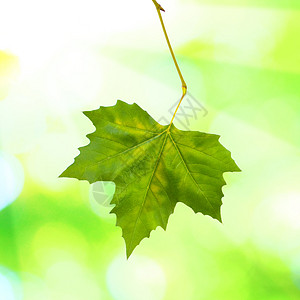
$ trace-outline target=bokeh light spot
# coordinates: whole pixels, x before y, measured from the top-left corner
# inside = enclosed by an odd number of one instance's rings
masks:
[[[21,164],[18,159],[6,153],[0,151],[0,207],[0,211],[15,200],[17,199],[23,188],[24,182],[24,175],[23,168]]]
[[[101,182],[97,182],[90,185],[89,196],[90,201],[90,206],[93,212],[98,216],[109,221],[115,219],[114,215],[109,213],[115,205],[110,204],[110,203],[113,198],[115,191],[115,184],[112,182],[107,182],[99,181]]]
[[[73,257],[81,261],[85,261],[88,250],[88,245],[86,240],[82,233],[78,230],[66,224],[58,222],[53,222],[45,224],[38,229],[32,241],[32,250],[37,262],[44,268],[46,268],[58,261],[65,259],[69,257]]]
[[[107,284],[111,294],[115,300],[158,300],[163,299],[165,293],[166,285],[165,273],[159,264],[148,258],[134,255],[128,262],[124,257],[117,257],[110,265],[107,272]]]
[[[80,300],[84,299],[95,300],[101,299],[101,291],[97,283],[93,278],[92,275],[87,268],[80,264],[75,261],[69,260],[64,260],[66,261],[61,261],[54,264],[48,269],[46,276],[46,282],[51,291],[51,299],[60,300]]]
[[[23,296],[22,300],[50,300],[49,295],[49,291],[44,281],[40,278],[30,273],[21,272],[21,276],[22,282]]]
[[[0,266],[0,299],[7,300],[21,300],[22,298],[22,294],[20,286],[20,281],[16,274],[14,273],[10,270],[2,266]]]
[[[16,79],[19,73],[19,65],[18,58],[15,56],[6,52],[2,51],[0,51],[0,100],[4,99],[7,95],[9,91],[9,89],[11,85]]]

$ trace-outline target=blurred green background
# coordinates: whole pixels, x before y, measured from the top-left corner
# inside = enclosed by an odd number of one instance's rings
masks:
[[[109,203],[114,191],[113,183],[91,185],[86,182],[57,178],[79,152],[77,148],[89,143],[85,135],[95,128],[80,111],[95,109],[102,105],[114,105],[117,99],[138,104],[157,120],[170,120],[169,110],[180,97],[180,82],[169,54],[152,1],[51,0],[12,0],[1,3],[0,17],[0,300],[7,300],[107,300],[172,300],[176,299],[209,300],[279,300],[300,299],[300,9],[300,0],[161,0],[166,26],[190,93],[209,113],[205,116],[199,111],[196,118],[190,118],[190,129],[220,134],[222,144],[230,150],[243,173],[226,173],[222,211],[223,224],[200,214],[195,215],[189,207],[179,204],[170,218],[167,231],[158,229],[142,242],[127,262],[120,228],[115,226],[115,215],[109,215]],[[182,128],[178,118],[174,124]]]

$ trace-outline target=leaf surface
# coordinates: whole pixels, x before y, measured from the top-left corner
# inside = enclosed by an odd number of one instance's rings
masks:
[[[192,208],[195,213],[199,212],[221,221],[220,209],[223,195],[222,186],[226,184],[223,178],[223,172],[235,172],[240,170],[232,158],[230,152],[219,143],[219,136],[195,131],[180,131],[172,124],[170,128],[159,124],[145,111],[136,104],[130,105],[118,99],[117,105],[110,107],[101,107],[97,110],[84,112],[97,129],[92,133],[87,135],[90,141],[89,145],[79,148],[80,153],[75,160],[60,176],[75,178],[93,183],[99,181],[113,181],[116,185],[116,190],[111,203],[115,205],[111,212],[117,215],[117,225],[121,227],[126,246],[128,258],[143,238],[150,236],[150,232],[159,226],[166,230],[169,217],[173,212],[177,203],[181,202]]]

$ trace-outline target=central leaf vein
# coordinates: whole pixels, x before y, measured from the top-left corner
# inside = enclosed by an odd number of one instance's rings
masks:
[[[153,179],[155,173],[161,157],[168,135],[166,134],[159,153],[152,173],[148,184],[144,195],[142,204],[137,217],[135,221],[134,227],[131,235],[131,239],[129,245],[130,245],[129,248],[130,250],[132,243],[133,239],[136,228],[137,222],[144,208],[148,192]],[[164,131],[163,133],[165,133]]]

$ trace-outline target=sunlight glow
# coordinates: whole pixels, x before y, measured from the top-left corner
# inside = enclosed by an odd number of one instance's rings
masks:
[[[109,290],[115,300],[160,300],[164,297],[166,286],[166,281],[164,272],[160,265],[148,258],[135,255],[128,261],[123,257],[117,257],[111,264],[108,269],[107,276],[107,282]]]

